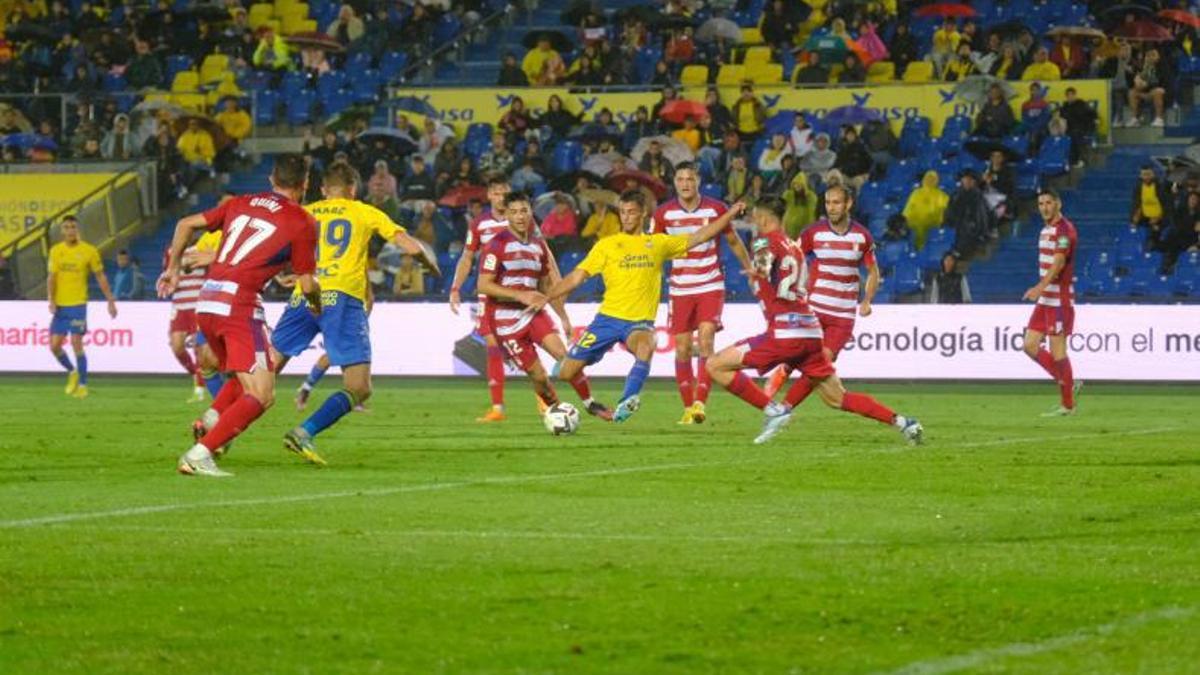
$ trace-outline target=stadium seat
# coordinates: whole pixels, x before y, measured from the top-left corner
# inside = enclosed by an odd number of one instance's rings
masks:
[[[656,47],[644,47],[635,52],[634,63],[634,70],[637,82],[640,84],[647,84],[653,79],[657,63],[663,59],[663,50]]]
[[[684,87],[703,86],[707,85],[709,70],[707,65],[693,65],[683,67],[680,77],[680,84]]]
[[[702,184],[700,191],[702,195],[715,199],[724,199],[724,191],[722,187],[719,183],[710,183],[712,182]]]
[[[906,241],[902,241],[896,242],[884,242],[879,248],[878,259],[879,266],[886,269],[894,267],[902,258],[907,258],[912,251],[911,245]]]
[[[760,45],[764,43],[764,39],[761,30],[756,27],[743,27],[741,30],[741,44],[752,45]]]
[[[279,94],[272,90],[266,89],[256,93],[254,101],[254,122],[258,125],[267,125],[276,123],[279,100]]]
[[[397,51],[392,51],[384,54],[380,61],[379,69],[383,76],[389,82],[398,78],[408,65],[408,57],[405,52]]]
[[[341,112],[354,104],[354,96],[352,91],[347,89],[341,89],[323,94],[318,94],[318,99],[324,116],[328,117]]]
[[[316,99],[316,95],[313,91],[305,89],[297,92],[286,100],[287,123],[292,126],[297,126],[309,123],[312,119],[312,109]]]
[[[906,117],[899,140],[899,152],[902,157],[913,157],[919,154],[923,148],[929,143],[931,122],[927,116]]]
[[[1175,294],[1185,296],[1200,297],[1200,264],[1185,264],[1181,263],[1177,264],[1171,279],[1171,286],[1172,290]]]
[[[372,103],[380,99],[380,89],[382,85],[382,76],[378,70],[368,68],[356,71],[356,75],[352,78],[352,89],[356,103]]]
[[[918,264],[922,270],[933,270],[939,268],[945,255],[953,246],[955,238],[955,233],[953,229],[946,227],[942,227],[931,230],[927,233],[925,242],[918,257]]]
[[[722,86],[738,86],[742,84],[747,77],[745,67],[741,65],[726,64],[721,66],[718,72],[716,83]]]
[[[190,93],[198,91],[200,83],[199,75],[196,71],[190,70],[186,70],[180,72],[175,75],[171,85],[171,91],[174,93]]]
[[[209,54],[203,61],[200,68],[200,82],[206,84],[220,80],[224,74],[229,70],[229,57],[222,54]]]
[[[915,61],[908,64],[902,77],[902,81],[910,83],[925,83],[933,80],[933,66],[931,62],[927,61]]]
[[[745,65],[747,78],[758,85],[769,85],[783,82],[783,69],[781,64],[775,63]]]
[[[317,95],[323,97],[328,96],[335,92],[348,86],[349,76],[343,71],[333,70],[319,76],[316,85]]]
[[[1021,134],[1015,134],[1007,137],[1003,141],[1003,145],[1016,153],[1022,157],[1028,156],[1029,146],[1029,140],[1028,136]]]
[[[1158,270],[1150,267],[1137,267],[1129,274],[1129,295],[1143,297],[1160,297],[1165,298],[1170,295],[1171,289],[1170,279],[1166,276],[1160,274]]]
[[[868,66],[866,77],[866,82],[871,83],[887,83],[892,82],[895,78],[895,63],[888,61],[877,61]]]
[[[582,165],[583,159],[583,148],[579,143],[572,141],[564,141],[555,148],[552,158],[551,167],[552,174],[559,175],[578,171]]]
[[[1035,196],[1040,186],[1040,177],[1036,160],[1028,159],[1020,163],[1016,170],[1016,188],[1017,196],[1021,198],[1031,198]]]
[[[252,30],[256,31],[272,19],[274,15],[274,8],[271,4],[263,3],[259,3],[250,5],[247,17],[248,23]]]
[[[190,112],[203,113],[207,104],[207,99],[205,95],[200,93],[173,93],[170,99],[173,104]]]
[[[1069,153],[1071,146],[1071,137],[1065,136],[1050,136],[1043,141],[1038,153],[1039,173],[1044,176],[1055,176],[1067,173],[1070,169]]]
[[[871,181],[864,184],[857,195],[856,204],[868,218],[882,209],[887,198],[887,187],[883,182]]]
[[[127,83],[125,77],[121,74],[109,72],[104,75],[102,82],[102,89],[107,93],[113,93],[123,91],[127,88]]]
[[[916,254],[911,253],[898,261],[893,270],[892,275],[895,293],[899,295],[907,295],[923,291],[924,287],[923,274],[919,263]]]
[[[748,67],[757,64],[766,64],[771,62],[772,52],[771,47],[759,45],[747,48],[743,57],[742,63]]]
[[[285,100],[289,100],[308,87],[308,80],[304,74],[295,72],[288,72],[283,76],[280,86],[280,91]]]

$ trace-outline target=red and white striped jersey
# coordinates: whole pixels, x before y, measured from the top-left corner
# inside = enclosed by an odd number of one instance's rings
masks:
[[[500,219],[493,217],[490,208],[469,224],[465,242],[465,249],[474,253],[486,247],[493,237],[508,229],[508,219]]]
[[[689,250],[686,256],[672,260],[669,276],[669,293],[671,297],[688,296],[714,292],[724,293],[724,275],[720,264],[718,239],[714,239]],[[655,211],[652,222],[652,232],[673,235],[691,235],[709,222],[723,215],[728,207],[721,201],[707,197],[702,197],[696,209],[689,210],[682,205],[678,198],[674,198],[662,205]]]
[[[197,300],[206,275],[206,268],[194,268],[186,272],[181,272],[177,286],[171,297],[172,307],[175,312],[192,311],[196,309]]]
[[[767,320],[770,333],[776,340],[823,339],[823,331],[807,300],[806,284],[807,268],[803,255],[797,246],[778,230],[756,238],[751,244],[754,269],[758,273],[754,278],[754,289]]]
[[[1065,264],[1054,283],[1048,284],[1036,304],[1055,307],[1072,305],[1074,295],[1073,287],[1074,269],[1074,257],[1077,246],[1077,234],[1075,226],[1064,217],[1060,217],[1054,224],[1046,224],[1040,232],[1038,240],[1038,259],[1039,277],[1043,276],[1051,269],[1056,254],[1062,254],[1065,258]]]
[[[825,218],[803,230],[798,240],[801,250],[805,256],[812,255],[815,259],[815,269],[810,281],[808,300],[814,311],[820,315],[853,321],[856,317],[861,278],[859,266],[875,266],[874,243],[870,232],[859,223],[852,221],[845,233],[837,233]]]
[[[506,228],[492,237],[484,251],[480,264],[481,273],[494,275],[496,283],[506,288],[516,290],[537,290],[540,280],[549,273],[549,251],[544,240],[539,237],[531,236],[524,242],[510,230]],[[485,311],[490,313],[497,336],[503,338],[518,333],[533,320],[535,313],[527,311],[526,306],[519,302],[507,301],[489,297],[486,301]]]

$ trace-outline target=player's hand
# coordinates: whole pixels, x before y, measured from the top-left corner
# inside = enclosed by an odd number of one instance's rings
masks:
[[[118,314],[117,306],[115,300],[109,299],[107,302],[107,310],[110,317],[115,319]]]
[[[734,212],[735,217],[742,215],[746,212],[746,202],[739,200],[730,207],[730,211]]]
[[[49,312],[52,316],[53,315],[57,312],[57,308],[56,304],[52,301],[48,303]]]
[[[1042,291],[1039,287],[1035,286],[1030,288],[1024,293],[1023,298],[1025,300],[1034,301],[1038,300],[1042,293]]]
[[[518,301],[532,309],[539,309],[545,305],[548,301],[548,297],[538,291],[523,291],[517,295]]]
[[[159,279],[157,283],[157,290],[159,298],[169,298],[174,292],[178,284],[179,274],[178,270],[174,270],[169,272],[165,272]]]
[[[182,256],[181,264],[185,267],[191,269],[209,266],[214,262],[217,256],[217,251],[200,251],[193,247],[186,250]]]
[[[570,319],[562,318],[561,321],[563,331],[569,340],[573,334],[573,327],[569,320]]]
[[[449,303],[451,311],[456,315],[459,314],[459,310],[461,305],[461,293],[457,290],[452,290],[449,295]]]
[[[865,300],[860,304],[859,311],[859,315],[865,317],[870,316],[872,312],[872,306],[870,301]]]

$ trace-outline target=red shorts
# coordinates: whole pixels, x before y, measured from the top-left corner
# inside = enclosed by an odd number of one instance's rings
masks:
[[[824,335],[823,344],[832,354],[832,359],[836,360],[837,356],[853,335],[855,321],[837,317],[832,317],[817,313],[816,315],[820,322]]]
[[[241,372],[252,373],[259,368],[273,368],[269,347],[269,339],[264,322],[253,318],[233,318],[200,312],[197,316],[197,322],[218,362],[218,369],[223,372]]]
[[[813,379],[822,379],[835,374],[834,366],[824,351],[826,346],[822,341],[815,338],[788,340],[777,340],[767,332],[759,335],[739,341],[736,345],[742,353],[742,363],[744,367],[756,369],[760,374],[764,374],[778,366],[785,365]]]
[[[715,324],[717,331],[722,329],[721,319],[725,297],[724,292],[712,292],[695,295],[675,296],[670,297],[669,308],[668,329],[671,335],[689,334],[698,329],[701,323],[707,322]]]
[[[542,310],[535,315],[526,326],[514,333],[505,335],[495,333],[498,342],[507,360],[524,371],[529,371],[538,360],[536,348],[548,336],[556,333],[556,327],[546,311]],[[493,320],[489,315],[489,322]]]
[[[194,334],[197,330],[197,320],[195,310],[177,310],[172,308],[169,333],[184,333],[189,335]]]
[[[1075,313],[1072,305],[1067,305],[1056,307],[1038,304],[1034,308],[1027,326],[1028,329],[1047,335],[1069,335],[1073,333]]]

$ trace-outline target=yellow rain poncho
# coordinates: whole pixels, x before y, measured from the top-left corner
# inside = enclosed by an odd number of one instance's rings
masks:
[[[922,247],[928,231],[942,226],[944,213],[948,205],[949,197],[939,186],[939,175],[931,169],[924,174],[921,185],[911,193],[903,210],[903,214],[915,236],[917,249]]]

